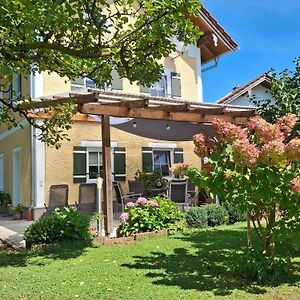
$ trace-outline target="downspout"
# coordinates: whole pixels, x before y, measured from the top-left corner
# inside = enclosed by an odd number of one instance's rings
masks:
[[[215,57],[214,60],[214,64],[210,66],[203,69],[202,68],[202,73],[209,71],[218,67],[218,61],[219,63],[218,57]]]
[[[31,173],[30,180],[30,184],[31,188],[30,193],[30,208],[34,208],[36,205],[36,198],[35,183],[36,179],[35,152],[35,142],[34,144],[35,136],[35,129],[31,124],[30,127],[30,169]],[[33,73],[30,73],[30,98],[33,99],[34,97],[34,77]]]

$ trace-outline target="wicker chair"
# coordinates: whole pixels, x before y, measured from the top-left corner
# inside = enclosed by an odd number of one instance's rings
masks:
[[[174,180],[170,181],[169,186],[168,196],[172,201],[176,203],[181,211],[185,211],[188,204],[187,184],[187,180],[183,179],[185,180],[177,179],[179,180]]]
[[[116,194],[117,202],[118,206],[122,206],[121,207],[123,213],[125,206],[128,202],[137,200],[137,198],[141,197],[142,194],[140,193],[132,193],[124,194],[121,186],[119,182],[115,181],[112,182]]]
[[[97,210],[97,185],[94,183],[81,183],[79,186],[79,198],[78,203],[76,203],[77,210],[82,213],[90,215],[94,214]]]
[[[128,185],[130,193],[140,194],[143,195],[145,194],[145,186],[143,181],[128,181]]]
[[[62,185],[54,185],[50,186],[49,198],[49,202],[48,205],[44,204],[46,211],[44,214],[48,214],[52,212],[57,208],[63,209],[64,207],[68,207],[68,193],[69,189],[68,185],[64,184],[60,184]]]

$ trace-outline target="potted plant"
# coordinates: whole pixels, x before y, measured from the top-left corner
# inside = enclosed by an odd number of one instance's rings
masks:
[[[11,211],[13,216],[13,220],[18,220],[22,219],[22,215],[23,209],[21,205],[19,203],[17,206],[13,207]]]

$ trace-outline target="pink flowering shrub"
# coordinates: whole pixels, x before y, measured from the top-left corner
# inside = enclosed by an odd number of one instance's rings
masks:
[[[174,175],[178,175],[180,177],[178,178],[183,178],[185,174],[185,169],[190,166],[189,164],[185,163],[176,163],[178,164],[174,164],[170,169],[170,170]]]
[[[298,118],[291,113],[279,119],[275,124],[269,123],[257,115],[249,120],[247,125],[243,127],[235,125],[225,121],[217,120],[212,121],[215,132],[215,140],[214,145],[208,145],[209,138],[201,134],[194,136],[195,154],[202,158],[207,155],[210,162],[211,172],[207,172],[190,167],[184,168],[185,174],[199,186],[203,187],[211,194],[216,196],[239,207],[242,211],[246,212],[253,223],[256,231],[260,238],[262,253],[269,257],[274,258],[275,252],[275,240],[281,236],[280,231],[295,228],[295,222],[300,225],[300,135],[295,135],[293,130]]]
[[[166,198],[156,197],[148,199],[140,197],[136,202],[129,205],[127,204],[125,208],[125,212],[120,216],[121,225],[119,227],[117,232],[119,236],[128,236],[134,234],[134,233],[154,231],[164,229],[169,229],[182,219],[182,214],[178,210],[176,204],[169,199]]]
[[[129,220],[129,216],[130,217],[128,213],[122,213],[119,218],[121,222],[122,223],[123,223]]]
[[[295,138],[288,143],[285,148],[285,152],[288,159],[296,162],[300,163],[300,138]],[[300,136],[300,133],[299,134]]]
[[[291,190],[295,193],[299,194],[300,192],[300,178],[295,178],[291,180]]]
[[[143,197],[139,197],[136,202],[136,204],[144,205],[148,203],[148,200],[147,199]]]

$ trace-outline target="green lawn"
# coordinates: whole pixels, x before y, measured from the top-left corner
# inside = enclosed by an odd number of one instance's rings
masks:
[[[270,282],[264,285],[258,285],[234,276],[228,270],[229,256],[245,244],[245,232],[244,223],[232,226],[225,226],[170,236],[159,237],[127,245],[87,248],[69,246],[69,248],[61,247],[52,252],[42,254],[35,252],[14,253],[0,252],[0,299],[159,299],[197,299],[201,300],[210,299],[273,299],[279,300],[286,299],[291,300],[300,299],[300,255],[292,260],[295,269],[290,277],[281,278],[276,282]]]

